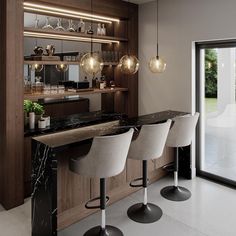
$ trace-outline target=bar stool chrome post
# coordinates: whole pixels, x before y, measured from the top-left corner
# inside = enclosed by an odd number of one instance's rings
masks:
[[[174,164],[174,185],[172,186],[168,186],[162,189],[160,193],[165,198],[172,201],[183,201],[188,200],[191,196],[191,192],[187,189],[178,185],[178,181],[179,159],[179,148],[187,146],[191,144],[193,136],[197,123],[199,117],[199,113],[197,113],[193,116],[188,115],[186,116],[178,117],[174,119],[173,118],[174,123],[173,126],[170,131],[167,140],[167,146],[172,147],[174,147],[175,153],[174,152],[175,157]]]
[[[120,174],[124,169],[134,129],[131,129],[127,132],[122,134],[110,136],[102,136],[94,137],[92,145],[89,152],[86,156],[75,159],[70,159],[70,170],[77,174],[100,179],[100,196],[96,198],[90,200],[84,205],[88,209],[96,209],[100,208],[101,212],[101,224],[98,226],[92,228],[85,233],[84,236],[123,236],[122,231],[116,227],[108,225],[106,225],[106,205],[110,198],[106,194],[106,178],[108,178]],[[95,206],[91,205],[91,203],[100,199],[100,206]]]
[[[131,159],[142,160],[142,178],[134,179],[130,184],[131,187],[143,187],[143,202],[135,204],[128,209],[127,214],[129,218],[136,222],[143,223],[152,223],[159,220],[163,214],[161,208],[151,203],[148,203],[147,189],[148,183],[148,171],[147,166],[148,162],[147,161],[152,159],[156,159],[162,156],[166,141],[169,130],[171,123],[171,119],[166,122],[161,124],[150,125],[146,125],[142,126],[141,130],[137,139],[131,143],[130,149],[128,157]],[[135,184],[135,182],[139,181],[142,180],[142,184]]]

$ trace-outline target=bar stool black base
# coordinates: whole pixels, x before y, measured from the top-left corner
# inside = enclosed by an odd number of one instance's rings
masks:
[[[157,221],[161,218],[163,213],[162,212],[161,208],[153,204],[149,203],[146,205],[143,204],[143,203],[139,203],[130,207],[127,212],[128,217],[132,220],[139,223],[152,223]]]
[[[100,226],[99,226],[92,228],[85,233],[84,236],[123,236],[123,234],[121,230],[113,226],[107,225],[105,230],[102,230]]]
[[[168,186],[164,188],[163,188],[160,193],[165,198],[171,201],[183,201],[188,200],[191,196],[191,192],[187,189],[183,187]]]

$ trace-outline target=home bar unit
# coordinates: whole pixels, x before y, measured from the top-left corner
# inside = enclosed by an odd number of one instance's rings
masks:
[[[138,57],[138,5],[118,0],[93,0],[92,8],[88,0],[66,0],[56,1],[49,0],[33,1],[11,0],[1,2],[1,20],[8,23],[1,27],[1,35],[7,36],[0,39],[1,44],[6,45],[6,50],[0,60],[1,74],[5,74],[0,83],[0,91],[3,96],[1,107],[0,131],[4,136],[0,144],[2,153],[0,160],[5,168],[0,167],[0,202],[6,209],[10,209],[23,203],[26,197],[32,196],[32,236],[57,235],[57,231],[67,227],[97,211],[85,208],[85,203],[99,195],[99,180],[73,174],[69,169],[69,160],[73,157],[85,155],[89,151],[93,137],[104,135],[118,134],[127,130],[132,127],[137,135],[142,125],[162,123],[169,119],[186,114],[182,112],[172,111],[165,111],[144,116],[139,116],[138,109],[138,73],[127,75],[121,72],[119,60],[127,53]],[[127,196],[141,188],[131,188],[129,184],[132,180],[140,177],[142,172],[141,162],[134,160],[127,160],[125,170],[120,174],[107,180],[107,193],[110,198],[109,205]],[[163,156],[157,160],[148,161],[148,174],[151,184],[167,174],[163,167],[173,162],[174,153],[172,148],[165,147]],[[103,60],[101,72],[93,76],[85,74],[81,67],[81,61],[91,49],[100,55]],[[183,157],[189,159],[189,148],[180,151]],[[39,116],[32,125],[30,115],[32,111]],[[184,161],[184,171],[190,171],[190,161]],[[12,15],[6,15],[4,10],[12,11]],[[188,177],[189,173],[181,173]],[[46,224],[42,219],[48,219]],[[14,185],[8,184],[14,181]]]

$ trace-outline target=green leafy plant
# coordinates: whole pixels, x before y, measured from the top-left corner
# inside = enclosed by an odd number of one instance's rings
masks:
[[[206,98],[217,98],[217,54],[216,50],[212,49],[206,49],[205,54],[205,94]]]
[[[44,107],[38,103],[33,103],[33,112],[35,112],[35,115],[42,115],[44,112]]]
[[[38,103],[30,101],[31,100],[24,100],[24,111],[27,115],[31,112],[34,112],[36,116],[37,115],[42,115],[44,112],[44,107]]]
[[[28,114],[31,112],[33,112],[33,102],[29,100],[24,100],[24,111],[27,115]]]

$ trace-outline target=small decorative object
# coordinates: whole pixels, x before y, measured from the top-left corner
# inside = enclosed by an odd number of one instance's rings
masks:
[[[100,83],[100,89],[105,89],[105,83],[106,82],[102,81]]]
[[[30,129],[35,129],[35,113],[34,112],[30,112],[29,115],[29,125]]]
[[[46,120],[42,118],[38,121],[38,128],[41,129],[45,129],[46,127]]]
[[[93,35],[94,33],[94,32],[91,25],[90,24],[88,31],[87,29],[87,34]]]
[[[47,15],[45,24],[42,29],[53,29],[53,28],[50,24],[49,22],[50,18],[50,16],[49,18]]]
[[[50,116],[45,116],[47,117],[42,117],[42,120],[43,118],[46,122],[46,125],[47,127],[50,126]]]
[[[92,80],[92,88],[96,88],[96,79],[98,78],[93,77]]]
[[[113,79],[112,81],[111,79],[110,84],[111,89],[114,89],[115,87],[115,83]]]
[[[97,30],[97,35],[101,35],[101,29],[102,31],[101,24],[102,23],[98,23]]]
[[[68,20],[68,26],[67,31],[71,32],[75,32],[74,23],[73,25],[73,20]]]
[[[87,75],[94,76],[100,72],[102,71],[103,67],[103,62],[101,58],[98,53],[91,52],[84,55],[81,60],[80,65],[82,69]]]
[[[43,50],[44,52],[43,47],[39,46],[35,46],[34,51],[35,55],[38,56],[42,56],[43,54]]]
[[[55,52],[55,48],[54,45],[47,45],[46,48],[47,56],[53,56]]]
[[[105,36],[106,35],[106,31],[105,24],[102,24],[101,33],[101,35]]]
[[[55,30],[60,31],[65,31],[65,29],[62,25],[62,19],[60,18],[56,19],[58,20],[57,25],[55,29]]]
[[[120,66],[122,72],[125,74],[131,75],[136,73],[138,71],[139,67],[139,60],[134,56],[128,55],[123,56],[120,60],[119,66]]]

